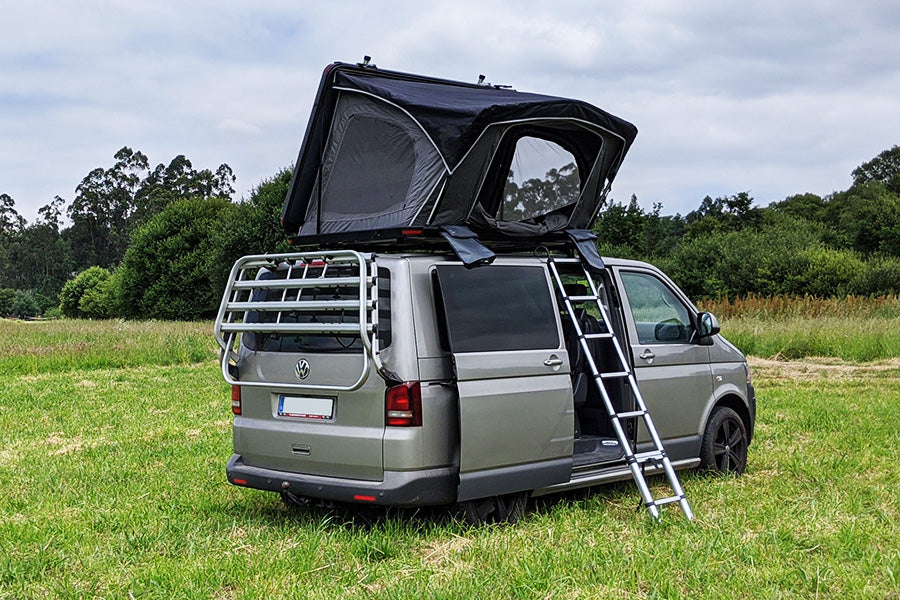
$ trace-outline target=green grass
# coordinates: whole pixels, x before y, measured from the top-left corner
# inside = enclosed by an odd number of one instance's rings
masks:
[[[896,358],[900,357],[900,295],[889,295],[878,297],[817,298],[808,296],[800,297],[753,297],[730,300],[726,299],[700,301],[698,306],[717,315],[721,322],[723,335],[748,355],[781,359],[794,359],[804,357],[835,357],[850,361],[861,362]]]
[[[28,322],[0,319],[0,374],[32,374],[94,369],[194,363],[215,358],[217,346],[212,336],[212,322],[138,322],[117,320],[105,321],[67,320]]]
[[[689,525],[675,508],[666,510],[661,525],[636,508],[638,496],[631,483],[540,499],[519,526],[467,527],[444,511],[285,509],[276,495],[228,486],[223,465],[230,454],[230,397],[214,360],[192,361],[189,354],[173,365],[169,356],[135,351],[126,366],[106,368],[84,354],[81,362],[57,362],[81,336],[106,340],[116,325],[79,323],[78,335],[54,329],[56,346],[41,354],[55,366],[5,371],[0,404],[0,598],[454,598],[900,598],[900,365],[894,362],[866,366],[832,362],[759,363],[754,370],[759,400],[758,426],[746,475],[736,479],[684,473],[683,481],[697,518]],[[145,324],[141,340],[154,340],[154,326],[171,333],[194,325]],[[28,348],[27,335],[19,331],[19,343]]]
[[[726,318],[721,320],[722,334],[747,355],[791,359],[806,357],[835,357],[850,361],[870,361],[900,357],[900,317],[891,318],[875,317],[868,318],[854,317],[820,317],[816,318],[792,317],[773,319],[744,316]]]

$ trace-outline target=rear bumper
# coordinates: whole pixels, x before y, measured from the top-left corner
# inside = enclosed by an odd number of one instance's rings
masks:
[[[228,481],[237,486],[279,492],[286,490],[297,496],[343,502],[358,502],[396,506],[417,506],[449,504],[455,502],[458,482],[458,468],[452,467],[412,471],[385,471],[383,481],[371,481],[329,477],[288,472],[245,465],[241,455],[233,454],[225,469]]]

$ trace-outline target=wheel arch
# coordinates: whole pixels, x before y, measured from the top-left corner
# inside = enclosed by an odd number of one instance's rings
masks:
[[[708,413],[704,425],[704,429],[716,408],[722,406],[730,408],[738,414],[745,426],[747,433],[748,441],[748,446],[752,441],[754,430],[754,424],[750,414],[750,410],[744,400],[736,394],[732,393],[728,393],[716,400]]]

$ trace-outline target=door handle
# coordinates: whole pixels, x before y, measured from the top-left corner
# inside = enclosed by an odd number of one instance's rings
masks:
[[[639,358],[643,359],[648,360],[655,358],[655,354],[648,348],[649,349],[644,349],[644,350],[639,356]]]
[[[561,366],[563,363],[563,359],[556,357],[552,357],[543,361],[544,366]]]

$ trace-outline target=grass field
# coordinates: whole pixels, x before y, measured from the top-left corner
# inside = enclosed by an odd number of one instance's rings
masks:
[[[773,358],[792,359],[814,356],[838,357],[850,361],[870,361],[900,356],[900,296],[890,295],[876,298],[852,297],[837,299],[823,299],[810,297],[790,298],[781,297],[765,298],[754,297],[729,301],[706,301],[699,303],[702,309],[711,311],[720,318],[724,335],[748,355]]]
[[[543,499],[531,505],[527,519],[517,526],[469,528],[445,511],[390,511],[284,507],[275,495],[232,487],[224,480],[224,463],[230,453],[230,395],[219,374],[208,324],[0,323],[7,342],[0,355],[4,379],[0,397],[0,598],[462,598],[900,598],[900,361],[897,354],[869,363],[851,363],[833,358],[794,361],[753,359],[760,411],[746,475],[732,480],[687,473],[682,478],[697,518],[689,525],[673,508],[658,525],[636,508],[638,497],[633,485],[622,484]],[[727,335],[733,319],[722,319]]]

